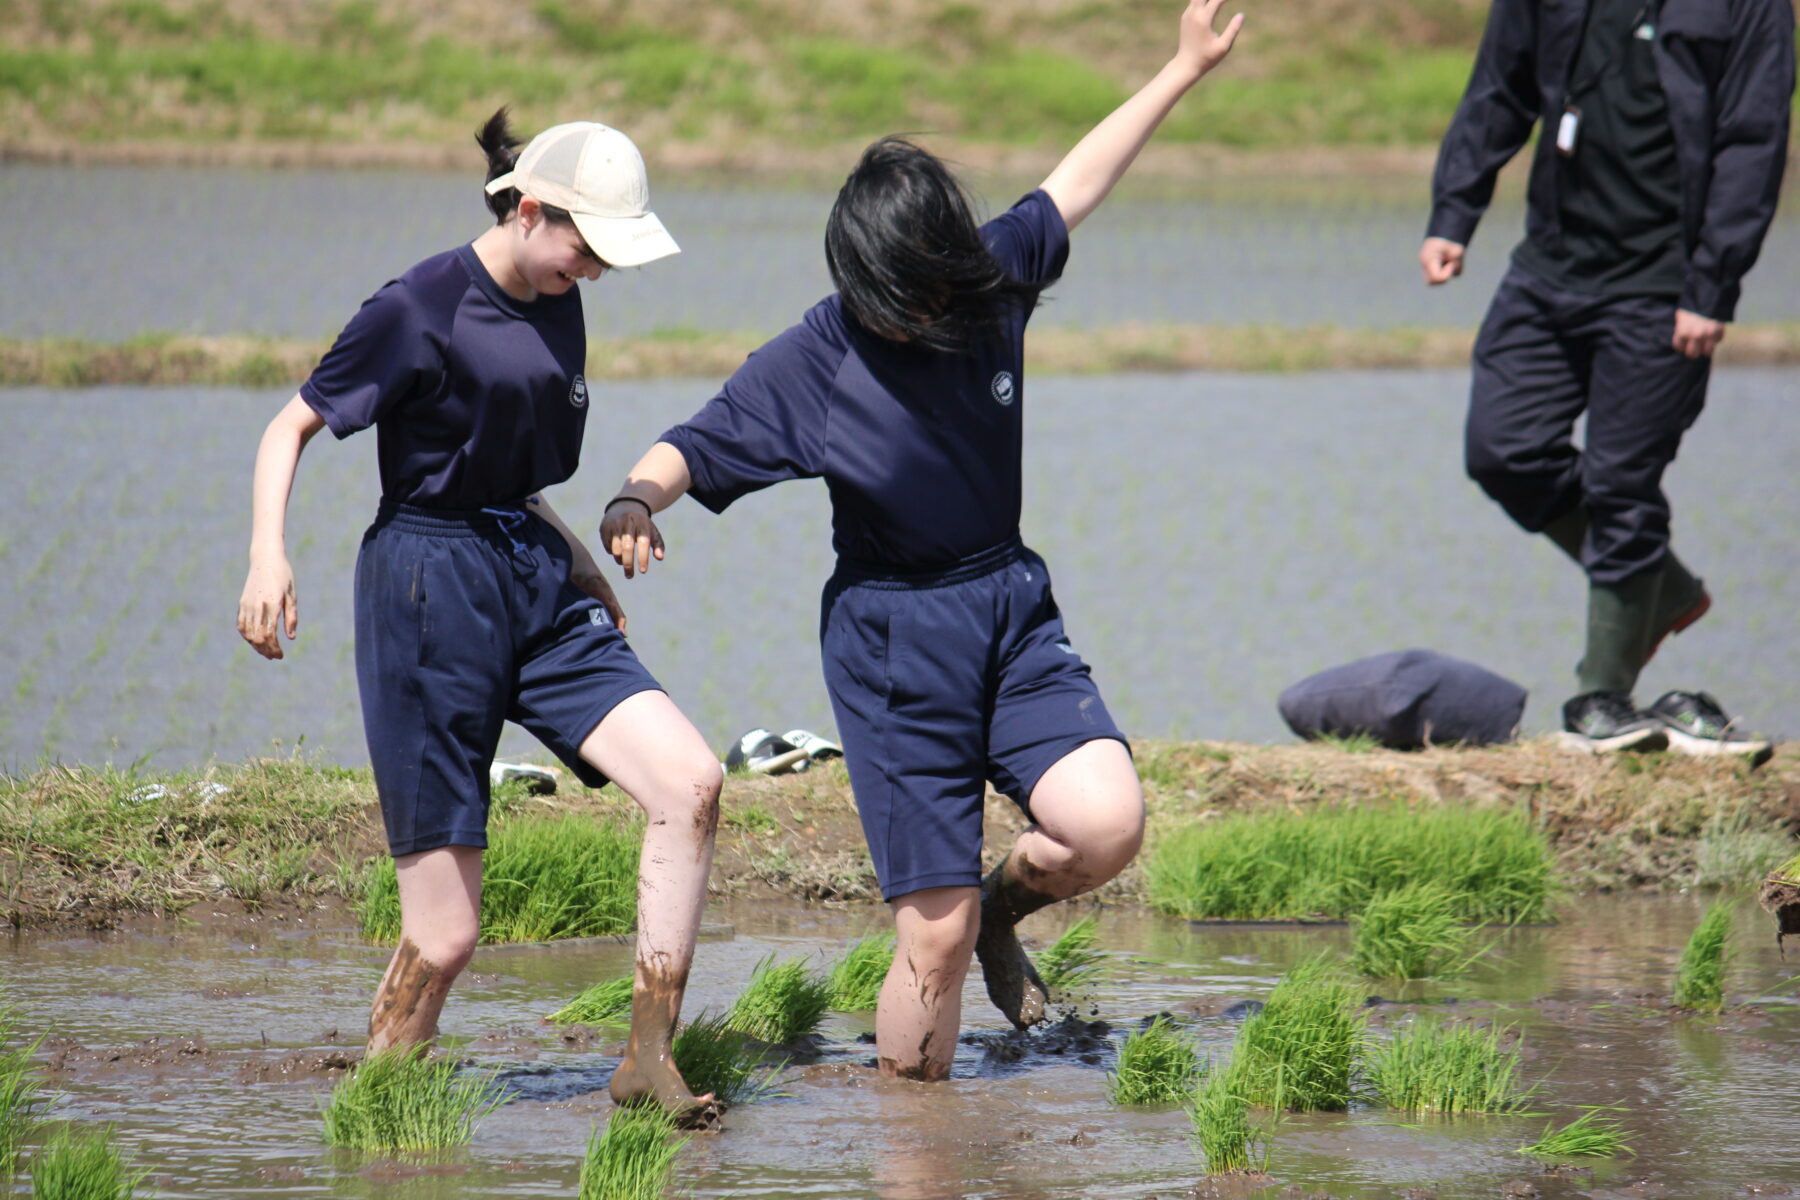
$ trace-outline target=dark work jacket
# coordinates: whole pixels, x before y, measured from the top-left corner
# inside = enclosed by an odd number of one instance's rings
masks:
[[[1755,262],[1776,206],[1786,156],[1791,99],[1795,81],[1795,18],[1791,0],[1664,0],[1656,23],[1655,60],[1665,96],[1681,180],[1682,224],[1686,267],[1680,307],[1720,321],[1733,318],[1743,277]],[[1433,177],[1433,208],[1427,234],[1467,245],[1490,201],[1499,171],[1526,142],[1541,115],[1549,125],[1560,119],[1574,58],[1582,39],[1589,0],[1494,0],[1470,83],[1444,138]],[[1552,250],[1561,244],[1556,171],[1534,171],[1529,183],[1527,229],[1531,239]]]

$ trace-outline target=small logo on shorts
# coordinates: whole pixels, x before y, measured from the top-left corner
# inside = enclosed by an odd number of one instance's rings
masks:
[[[573,380],[569,397],[570,404],[578,409],[586,406],[588,399],[588,390],[584,375],[578,373]]]
[[[1010,405],[1015,397],[1015,384],[1012,372],[1003,370],[996,374],[991,382],[990,389],[993,398],[1002,405]]]
[[[1067,639],[1056,642],[1056,647],[1064,653],[1074,657],[1077,653]]]
[[[606,620],[606,615],[603,609],[597,608],[589,611],[589,618],[592,625],[599,626],[605,624]]]

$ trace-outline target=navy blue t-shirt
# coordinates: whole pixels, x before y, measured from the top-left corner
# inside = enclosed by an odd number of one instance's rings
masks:
[[[1020,518],[1023,387],[1023,334],[1031,311],[1023,305],[1009,316],[1003,330],[964,353],[952,354],[880,338],[847,317],[835,293],[810,309],[800,322],[752,354],[700,413],[661,436],[685,457],[692,478],[691,495],[716,513],[748,493],[789,478],[824,477],[833,503],[833,543],[838,555],[867,564],[909,570],[949,565],[1016,536]],[[1045,286],[1060,276],[1068,253],[1068,231],[1052,199],[1039,189],[981,228],[983,238],[1004,270],[1019,281]]]
[[[299,392],[338,438],[375,425],[383,496],[389,500],[433,508],[466,509],[513,503],[572,476],[577,466],[587,410],[585,325],[578,289],[526,302],[511,297],[493,279],[469,245],[425,259],[375,293],[353,317]]]

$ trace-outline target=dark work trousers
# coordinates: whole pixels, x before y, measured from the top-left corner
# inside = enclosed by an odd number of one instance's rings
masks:
[[[1475,344],[1471,397],[1464,437],[1467,473],[1525,529],[1534,533],[1577,506],[1586,506],[1590,521],[1581,559],[1591,581],[1612,586],[1660,563],[1669,546],[1670,510],[1660,482],[1684,435],[1703,407],[1711,359],[1689,359],[1672,347],[1675,301],[1667,297],[1582,295],[1557,288],[1515,266],[1500,284]],[[1583,448],[1573,444],[1574,425],[1585,410],[1587,421]]]

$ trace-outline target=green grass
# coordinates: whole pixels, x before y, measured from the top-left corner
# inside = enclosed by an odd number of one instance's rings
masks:
[[[828,982],[797,959],[776,965],[771,955],[757,964],[747,986],[727,1012],[725,1020],[727,1027],[770,1044],[784,1044],[815,1032],[830,1006],[831,990]]]
[[[629,975],[598,983],[588,988],[562,1008],[546,1019],[556,1024],[600,1024],[629,1016],[632,1005],[634,978]]]
[[[1703,888],[1724,888],[1755,884],[1763,879],[1774,865],[1782,861],[1791,851],[1793,837],[1770,825],[1767,820],[1747,805],[1732,811],[1716,813],[1704,823],[1695,852],[1694,885]]]
[[[1626,1132],[1618,1120],[1607,1114],[1608,1110],[1594,1106],[1579,1118],[1559,1129],[1553,1129],[1554,1123],[1547,1124],[1543,1135],[1537,1142],[1521,1147],[1521,1152],[1542,1159],[1562,1159],[1582,1157],[1609,1157],[1633,1153],[1625,1143]]]
[[[1403,980],[1447,977],[1465,973],[1477,951],[1469,949],[1475,932],[1458,917],[1458,897],[1438,883],[1420,881],[1373,896],[1360,914],[1352,917],[1354,966],[1370,978]]]
[[[1375,895],[1417,882],[1437,882],[1457,897],[1457,916],[1471,920],[1534,921],[1546,918],[1551,891],[1551,859],[1547,841],[1522,813],[1493,809],[1394,806],[1365,808],[1323,807],[1304,813],[1277,811],[1230,816],[1173,829],[1159,839],[1145,866],[1146,887],[1154,908],[1186,917],[1258,919],[1312,916],[1341,917],[1362,911]]]
[[[1097,920],[1087,916],[1069,927],[1055,942],[1036,957],[1035,965],[1051,997],[1059,997],[1065,992],[1089,987],[1097,980],[1104,966],[1104,956],[1097,948]]]
[[[1521,1051],[1518,1045],[1505,1046],[1505,1032],[1497,1027],[1481,1028],[1465,1024],[1421,1023],[1399,1031],[1391,1040],[1368,1056],[1364,1074],[1374,1095],[1383,1106],[1408,1113],[1515,1113],[1523,1107],[1533,1090],[1519,1081]]]
[[[328,1145],[371,1151],[426,1150],[466,1144],[472,1139],[474,1126],[506,1100],[508,1093],[496,1083],[494,1072],[462,1072],[453,1060],[431,1060],[406,1047],[368,1056],[334,1088],[324,1108],[324,1139]]]
[[[1673,999],[1676,1006],[1703,1012],[1717,1013],[1725,1006],[1724,984],[1729,964],[1729,944],[1732,927],[1730,902],[1720,900],[1712,903],[1686,944],[1678,965]]]
[[[829,969],[827,981],[830,992],[829,1005],[831,1009],[844,1012],[868,1011],[876,1007],[881,989],[893,960],[896,942],[894,934],[877,934],[857,940]]]
[[[637,876],[642,834],[642,821],[574,816],[518,817],[495,823],[484,858],[480,924],[483,943],[525,942],[625,933],[635,924]],[[401,927],[397,881],[392,859],[381,858],[373,866],[359,910],[364,934],[379,944],[397,939]]]
[[[1775,869],[1771,874],[1775,876],[1795,882],[1800,884],[1800,855],[1796,855]]]
[[[1191,1139],[1208,1172],[1214,1174],[1233,1172],[1266,1172],[1268,1167],[1268,1143],[1266,1130],[1250,1124],[1248,1103],[1240,1093],[1240,1084],[1234,1072],[1229,1066],[1212,1070],[1187,1102]]]
[[[110,1127],[81,1133],[66,1126],[56,1132],[31,1161],[32,1193],[34,1200],[132,1200],[145,1172],[133,1169],[118,1149],[112,1145]]]
[[[675,1159],[689,1138],[677,1134],[674,1116],[661,1108],[645,1106],[614,1110],[603,1132],[596,1131],[590,1138],[579,1176],[579,1200],[661,1200],[671,1177]]]
[[[1158,1015],[1147,1027],[1129,1034],[1119,1050],[1115,1070],[1108,1077],[1110,1099],[1116,1104],[1132,1106],[1178,1103],[1188,1099],[1200,1077],[1201,1067],[1197,1048],[1189,1035],[1175,1028],[1166,1015]]]
[[[40,1115],[46,1105],[42,1094],[43,1082],[36,1070],[34,1055],[42,1037],[26,1043],[19,1040],[18,1017],[16,1008],[0,1008],[0,1179],[9,1178],[17,1169],[22,1145],[41,1124]]]
[[[1365,1046],[1366,1032],[1360,992],[1340,976],[1329,958],[1321,956],[1303,962],[1286,973],[1269,996],[1262,1010],[1244,1021],[1234,1045],[1232,1067],[1242,1097],[1251,1103],[1275,1109],[1342,1111],[1351,1099],[1351,1073]]]
[[[770,1065],[748,1035],[727,1026],[724,1015],[699,1018],[680,1029],[673,1040],[672,1056],[684,1080],[695,1095],[713,1093],[720,1102],[729,1105],[751,1101],[774,1092],[784,1062]]]

